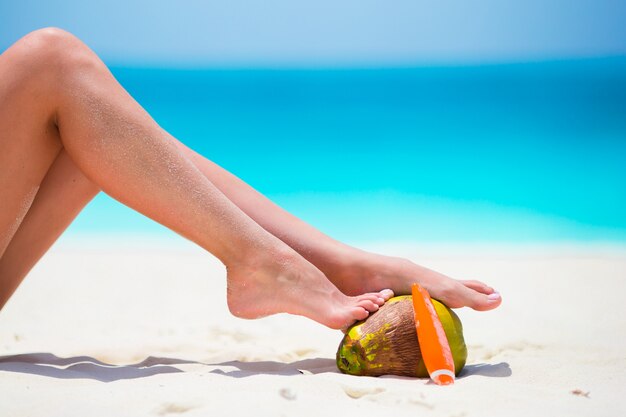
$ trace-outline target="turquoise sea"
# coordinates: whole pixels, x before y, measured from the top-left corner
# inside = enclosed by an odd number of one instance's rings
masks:
[[[353,241],[484,241],[489,242],[626,241],[626,57],[491,65],[369,69],[271,69],[265,70],[112,68],[114,75],[163,127],[193,148],[236,174],[283,206],[333,236]],[[165,229],[101,195],[79,217],[70,230],[72,234],[97,233],[163,234]]]

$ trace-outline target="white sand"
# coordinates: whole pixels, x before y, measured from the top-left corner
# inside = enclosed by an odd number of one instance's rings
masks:
[[[356,377],[339,374],[334,365],[334,354],[342,335],[302,318],[283,315],[247,322],[231,317],[226,309],[224,270],[211,256],[177,240],[170,248],[152,244],[74,244],[64,240],[41,261],[0,314],[0,416],[35,417],[181,415],[190,416],[240,415],[269,416],[291,415],[498,416],[626,416],[626,403],[622,399],[626,382],[626,247],[599,247],[420,247],[408,245],[385,245],[384,252],[404,255],[453,276],[484,279],[502,292],[505,303],[496,312],[478,313],[465,309],[457,311],[463,321],[470,354],[466,371],[453,387],[437,387],[426,380],[392,377]]]

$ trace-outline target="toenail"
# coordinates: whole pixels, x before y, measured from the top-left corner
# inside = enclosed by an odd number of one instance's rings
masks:
[[[493,293],[488,295],[487,298],[490,300],[499,300],[501,297],[499,293],[497,292],[493,292]]]

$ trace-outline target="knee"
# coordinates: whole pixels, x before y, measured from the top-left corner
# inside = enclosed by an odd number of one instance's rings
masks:
[[[40,48],[45,48],[51,50],[66,47],[75,38],[71,33],[59,28],[53,27],[48,27],[36,30],[35,30],[24,36],[21,40],[29,43],[31,47]]]
[[[31,74],[43,71],[47,73],[57,72],[61,74],[67,74],[75,70],[81,70],[88,66],[96,65],[99,61],[93,52],[82,42],[72,34],[59,28],[50,27],[37,30],[26,35],[10,48],[11,56],[15,64],[19,66],[23,74]]]

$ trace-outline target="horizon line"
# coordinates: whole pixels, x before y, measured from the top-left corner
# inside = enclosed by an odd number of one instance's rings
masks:
[[[388,70],[438,69],[493,67],[579,63],[594,61],[626,61],[626,53],[577,56],[543,57],[508,59],[473,59],[457,60],[449,59],[431,60],[351,62],[320,62],[316,63],[308,62],[250,62],[208,62],[145,60],[130,60],[102,59],[108,67],[114,69],[144,70],[219,71],[313,71]]]

